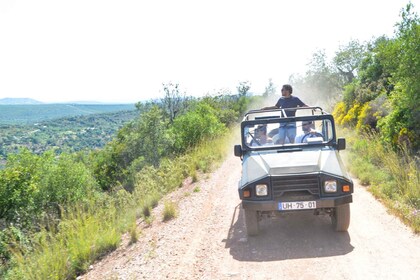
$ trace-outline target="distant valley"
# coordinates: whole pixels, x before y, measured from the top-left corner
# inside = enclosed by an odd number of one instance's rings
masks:
[[[135,110],[135,104],[42,104],[40,103],[36,104],[32,103],[10,104],[1,103],[4,105],[0,105],[0,125],[22,125],[33,124],[38,122],[62,118],[86,115],[125,111]],[[2,99],[5,103],[5,99]],[[26,98],[25,100],[29,102]]]
[[[118,104],[108,105],[86,104],[40,104],[36,105],[0,105],[0,168],[4,165],[6,157],[11,154],[16,153],[22,148],[26,148],[35,153],[39,154],[51,149],[54,149],[56,153],[69,152],[74,152],[101,148],[107,143],[112,140],[119,129],[125,124],[138,117],[139,113],[135,108],[134,104]]]

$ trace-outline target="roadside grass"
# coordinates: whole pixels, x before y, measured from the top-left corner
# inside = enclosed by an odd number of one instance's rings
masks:
[[[159,168],[149,167],[145,168],[137,174],[134,192],[130,193],[124,190],[121,186],[116,188],[109,194],[91,201],[90,205],[67,207],[56,230],[43,229],[32,238],[33,249],[29,252],[20,247],[18,242],[13,244],[12,257],[10,268],[1,276],[5,279],[73,279],[87,271],[88,267],[97,260],[120,245],[122,234],[129,233],[131,243],[137,242],[139,237],[136,225],[136,220],[141,217],[147,224],[152,222],[151,211],[158,203],[164,195],[182,186],[183,181],[188,177],[198,180],[199,173],[209,172],[221,162],[227,153],[227,149],[231,149],[230,141],[231,135],[227,135],[223,138],[210,140],[195,148],[186,155],[173,159],[163,160]],[[175,204],[166,202],[165,206],[168,218],[176,217],[177,208]]]
[[[137,229],[137,224],[135,221],[132,226],[131,226],[129,230],[130,236],[130,244],[136,243],[138,241],[139,237],[139,233]]]
[[[178,209],[177,204],[171,201],[165,201],[164,205],[163,216],[163,221],[168,221],[177,217],[178,213]]]
[[[87,270],[88,266],[96,259],[117,248],[121,238],[121,234],[117,231],[120,226],[117,217],[118,212],[114,205],[110,205],[106,208],[98,209],[88,209],[76,207],[67,211],[56,231],[41,230],[33,239],[35,249],[31,252],[14,251],[14,257],[15,267],[7,274],[6,279],[71,279]]]
[[[395,151],[381,143],[379,136],[374,134],[368,135],[356,135],[355,132],[347,129],[341,129],[341,134],[345,135],[348,143],[348,147],[344,157],[346,163],[351,173],[355,175],[360,180],[361,184],[368,186],[368,190],[377,198],[381,200],[390,210],[394,214],[400,217],[405,224],[411,227],[415,233],[420,233],[420,182],[419,163],[413,155],[410,155],[406,147],[401,147],[399,151]]]

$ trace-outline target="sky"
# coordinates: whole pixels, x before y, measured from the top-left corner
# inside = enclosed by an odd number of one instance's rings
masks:
[[[271,0],[214,0],[210,1],[190,0],[119,1],[99,0],[0,0],[0,98],[31,98],[44,102],[94,101],[117,103],[128,103],[163,97],[163,83],[178,83],[182,91],[188,95],[197,97],[229,90],[234,93],[239,82],[249,81],[251,85],[250,91],[257,94],[263,92],[270,79],[279,87],[288,82],[291,75],[304,73],[313,54],[319,50],[324,50],[331,56],[342,46],[353,40],[365,42],[382,35],[393,37],[396,22],[400,22],[400,12],[410,0],[354,0],[350,1],[334,0],[297,0],[291,1]],[[419,15],[420,0],[412,0],[415,12]]]

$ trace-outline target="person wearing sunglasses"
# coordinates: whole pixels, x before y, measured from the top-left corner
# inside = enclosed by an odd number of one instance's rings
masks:
[[[297,97],[292,95],[293,90],[292,85],[286,84],[282,86],[281,91],[282,95],[274,106],[263,107],[261,110],[280,109],[285,109],[301,107],[310,107],[304,103],[301,99]],[[277,144],[284,144],[287,139],[290,143],[294,143],[296,135],[296,124],[293,122],[289,122],[280,124],[279,131],[279,135],[278,139]],[[294,117],[297,111],[292,109],[290,110],[284,110],[286,115],[285,117]]]

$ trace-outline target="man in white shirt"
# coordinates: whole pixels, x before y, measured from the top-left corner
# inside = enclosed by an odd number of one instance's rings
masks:
[[[319,137],[323,137],[323,135],[312,128],[313,124],[313,122],[311,121],[303,121],[302,123],[302,127],[303,133],[295,137],[295,142],[293,142],[297,144],[302,143],[306,143],[308,142],[308,138]]]

